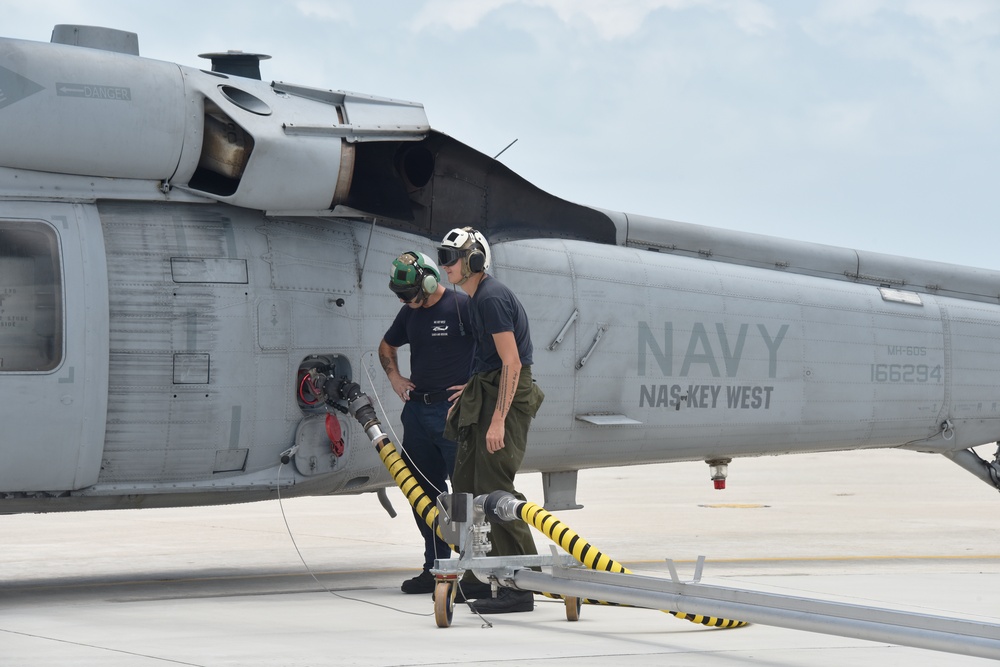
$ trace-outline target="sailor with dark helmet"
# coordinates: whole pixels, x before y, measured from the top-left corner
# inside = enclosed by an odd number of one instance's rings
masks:
[[[457,290],[448,290],[442,285],[439,269],[427,255],[416,251],[407,251],[394,260],[390,272],[389,289],[404,303],[379,345],[379,358],[395,393],[404,403],[401,419],[403,427],[401,454],[421,487],[430,499],[435,500],[440,493],[447,491],[446,484],[454,469],[457,444],[443,435],[446,417],[452,401],[469,377],[475,344],[469,329],[469,296]],[[430,571],[436,558],[448,559],[451,550],[414,511],[414,517],[425,543],[422,571],[418,576],[403,582],[401,588],[404,593],[432,593],[436,582]],[[408,343],[410,347],[409,377],[400,372],[397,350]]]

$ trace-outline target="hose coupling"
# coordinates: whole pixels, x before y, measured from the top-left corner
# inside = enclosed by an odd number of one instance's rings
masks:
[[[525,503],[508,492],[498,490],[486,495],[482,495],[475,498],[475,504],[481,507],[488,518],[498,520],[504,522],[509,522],[519,519],[518,514],[520,507]]]
[[[371,426],[381,424],[378,419],[370,397],[366,394],[360,394],[351,400],[348,406],[350,413],[362,426],[367,431]]]

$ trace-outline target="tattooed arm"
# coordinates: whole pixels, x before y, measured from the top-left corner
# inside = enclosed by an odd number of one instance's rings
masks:
[[[504,448],[505,419],[509,411],[517,388],[522,365],[513,332],[508,331],[492,334],[497,350],[502,362],[497,403],[486,437],[487,450],[492,453]]]
[[[383,339],[380,343],[378,351],[379,360],[389,380],[395,394],[399,396],[405,403],[409,398],[409,391],[415,388],[415,385],[407,378],[401,375],[398,369],[397,348],[390,345]]]

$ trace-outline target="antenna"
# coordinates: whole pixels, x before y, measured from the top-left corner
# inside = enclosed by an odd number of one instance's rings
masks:
[[[496,159],[508,149],[515,143],[519,140],[516,137],[514,140],[510,142],[507,146],[494,156],[494,159]]]

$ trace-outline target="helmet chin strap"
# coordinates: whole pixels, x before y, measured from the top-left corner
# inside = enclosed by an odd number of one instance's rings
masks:
[[[453,285],[460,286],[464,285],[472,276],[472,273],[469,267],[468,262],[468,258],[467,254],[461,258],[462,274],[462,279]]]

